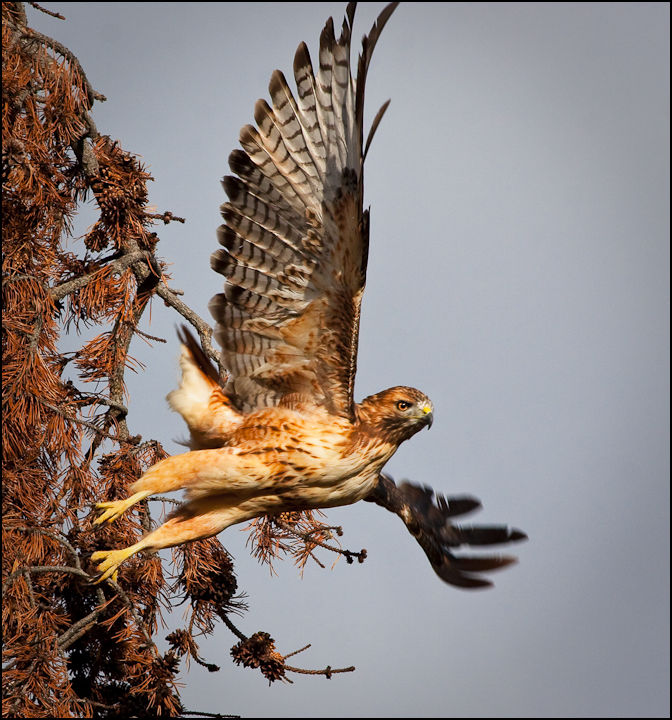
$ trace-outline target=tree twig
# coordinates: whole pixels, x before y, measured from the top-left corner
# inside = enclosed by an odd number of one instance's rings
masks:
[[[67,48],[58,41],[31,28],[25,27],[23,37],[27,42],[39,42],[49,47],[66,59],[76,70],[82,80],[90,100],[89,107],[92,105],[94,99],[103,102],[107,99],[102,93],[95,91],[81,65],[77,57]]]
[[[126,254],[122,257],[107,265],[88,274],[74,278],[49,289],[49,295],[55,301],[61,300],[69,294],[81,289],[91,282],[99,278],[103,273],[106,274],[110,272],[116,273],[120,273],[138,261],[147,258],[152,254],[147,251],[139,250],[138,251]]]
[[[43,7],[36,2],[29,2],[30,5],[41,12],[58,19],[63,20],[67,19],[59,13],[51,11]]]
[[[298,674],[313,675],[324,675],[329,680],[333,674],[352,672],[356,670],[356,666],[351,666],[344,668],[332,668],[329,666],[321,670],[312,670],[300,668],[296,668],[291,666],[285,665],[285,669]]]

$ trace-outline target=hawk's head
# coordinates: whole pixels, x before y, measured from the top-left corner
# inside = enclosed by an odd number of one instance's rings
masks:
[[[409,438],[424,427],[430,427],[433,421],[433,404],[425,394],[414,388],[403,386],[396,386],[365,398],[357,407],[357,415],[359,422],[375,431],[383,436],[385,440],[398,444]]]

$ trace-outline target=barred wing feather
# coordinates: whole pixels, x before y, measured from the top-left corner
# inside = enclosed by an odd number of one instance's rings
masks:
[[[296,97],[280,70],[272,74],[269,89],[271,104],[259,99],[254,114],[256,125],[243,126],[240,135],[241,150],[234,150],[228,161],[233,174],[222,181],[229,199],[221,208],[225,223],[217,236],[222,247],[212,255],[211,266],[226,278],[224,292],[215,296],[210,303],[224,364],[232,375],[227,388],[242,411],[296,401],[320,406],[337,415],[353,418],[353,392],[361,301],[365,283],[368,248],[368,211],[363,211],[363,107],[366,73],[379,34],[398,3],[387,5],[364,40],[354,81],[351,73],[350,49],[355,3],[349,3],[339,39],[330,18],[320,36],[319,65],[316,75],[305,42],[298,47],[294,61]],[[371,128],[366,149],[381,117],[380,112]]]

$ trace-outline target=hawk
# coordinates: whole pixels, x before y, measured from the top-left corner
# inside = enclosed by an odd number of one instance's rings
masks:
[[[253,111],[257,126],[245,125],[240,132],[241,149],[232,151],[228,161],[233,174],[222,181],[229,200],[222,207],[224,222],[217,235],[221,246],[211,257],[212,268],[225,277],[224,291],[209,303],[228,381],[222,385],[217,372],[189,332],[181,332],[181,385],[167,396],[170,406],[184,417],[190,432],[190,451],[155,463],[132,487],[128,499],[99,503],[97,523],[111,521],[147,496],[184,488],[187,500],[159,527],[128,548],[93,553],[102,580],[114,575],[122,562],[141,550],[156,550],[215,535],[231,525],[266,515],[346,505],[366,498],[398,514],[424,550],[438,575],[445,581],[463,587],[482,587],[491,583],[475,573],[501,567],[515,560],[509,557],[456,557],[449,549],[462,544],[489,544],[524,538],[524,533],[501,526],[459,528],[449,518],[474,509],[479,503],[472,498],[434,499],[431,489],[408,484],[398,487],[381,471],[402,442],[433,423],[434,406],[419,389],[397,385],[355,402],[353,397],[361,303],[365,284],[369,241],[369,211],[363,209],[363,167],[368,148],[388,103],[377,113],[365,142],[363,120],[365,82],[373,50],[385,25],[398,3],[387,4],[364,39],[353,79],[349,54],[356,3],[349,3],[338,39],[330,17],[321,33],[316,73],[306,43],[300,43],[294,58],[295,94],[281,71],[273,71],[269,86],[271,104],[259,99]]]

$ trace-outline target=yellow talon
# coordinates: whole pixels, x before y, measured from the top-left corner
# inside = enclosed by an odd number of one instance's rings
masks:
[[[93,584],[97,584],[111,577],[115,583],[117,580],[117,569],[123,562],[140,551],[150,546],[150,545],[145,537],[138,542],[125,548],[118,550],[107,550],[94,552],[91,556],[92,562],[101,561],[97,566],[97,570],[102,573],[100,577],[95,580]]]
[[[127,559],[134,554],[135,551],[133,546],[120,550],[96,551],[91,556],[91,560],[95,562],[101,560],[96,569],[102,573],[94,582],[95,585],[109,578],[116,582],[118,575],[118,567]]]
[[[97,511],[102,511],[101,515],[94,520],[93,524],[98,525],[106,522],[110,523],[123,514],[127,510],[135,504],[152,493],[148,491],[142,491],[136,493],[125,499],[121,500],[97,503],[95,507]]]

